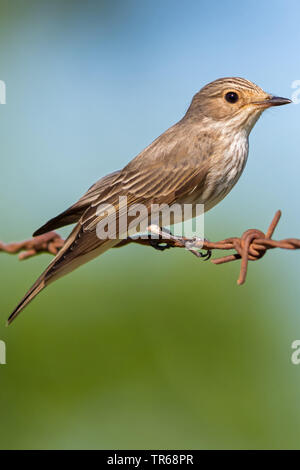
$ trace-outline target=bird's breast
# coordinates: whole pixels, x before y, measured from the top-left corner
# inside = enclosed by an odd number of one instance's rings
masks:
[[[185,198],[184,203],[199,204],[204,204],[204,210],[208,211],[226,196],[237,182],[242,173],[246,163],[248,154],[248,136],[242,133],[234,136],[229,139],[225,138],[215,150],[213,154],[210,158],[210,163],[205,180],[205,185],[201,184],[192,188]]]

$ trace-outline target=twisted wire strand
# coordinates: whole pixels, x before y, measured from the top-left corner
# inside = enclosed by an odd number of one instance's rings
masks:
[[[178,237],[160,230],[155,233],[159,235],[159,243],[169,247],[186,248],[194,254],[199,255],[199,250],[205,250],[209,251],[218,250],[232,250],[236,253],[219,257],[211,260],[211,262],[217,265],[241,259],[241,263],[239,277],[237,282],[239,286],[244,283],[246,279],[249,261],[255,261],[261,259],[269,249],[279,248],[291,250],[300,249],[300,239],[294,238],[290,238],[277,241],[272,239],[272,237],[281,217],[281,211],[278,210],[275,215],[265,235],[261,230],[253,229],[249,229],[244,232],[241,237],[232,237],[216,242],[212,242],[205,240],[190,239],[185,237]],[[14,242],[6,244],[0,241],[0,251],[12,254],[20,253],[18,258],[22,260],[42,253],[49,253],[55,256],[64,244],[64,240],[60,235],[55,232],[48,232],[48,233],[20,242]],[[136,243],[150,246],[151,239],[131,238],[121,241],[118,245],[119,247],[131,243]],[[193,249],[188,249],[188,243],[192,243]]]

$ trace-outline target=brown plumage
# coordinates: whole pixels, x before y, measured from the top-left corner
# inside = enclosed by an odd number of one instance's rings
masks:
[[[61,213],[57,216],[51,219],[45,224],[34,232],[32,236],[37,236],[62,227],[72,224],[77,223],[87,208],[97,199],[99,194],[109,185],[113,184],[114,178],[115,180],[120,171],[116,171],[102,178],[89,188],[89,189],[77,202]]]
[[[119,243],[119,239],[126,237],[127,233],[116,233],[119,238],[102,240],[97,237],[96,231],[97,225],[103,218],[103,214],[97,214],[97,208],[101,203],[114,205],[118,218],[127,210],[120,200],[120,196],[126,196],[128,205],[140,203],[146,205],[149,215],[152,204],[172,204],[203,203],[207,211],[224,198],[237,181],[244,168],[248,153],[248,136],[252,128],[264,109],[290,102],[289,100],[272,96],[251,82],[241,78],[223,78],[208,84],[195,95],[185,115],[180,121],[165,132],[121,170],[106,176],[93,185],[79,201],[36,231],[35,236],[71,223],[77,223],[58,254],[34,284],[9,317],[9,324],[29,302],[47,285]]]

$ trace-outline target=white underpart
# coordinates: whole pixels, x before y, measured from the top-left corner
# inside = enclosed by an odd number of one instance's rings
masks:
[[[262,111],[253,114],[253,109],[245,108],[242,114],[240,113],[225,124],[224,122],[216,121],[212,124],[216,127],[216,132],[220,132],[223,145],[226,150],[220,157],[218,163],[212,166],[206,186],[206,190],[197,198],[197,188],[193,188],[190,195],[194,203],[203,203],[206,212],[210,209],[226,196],[237,182],[243,171],[247,161],[249,145],[248,142],[249,133],[260,116]],[[244,121],[244,125],[241,126],[241,121]]]
[[[223,154],[219,166],[214,166],[210,173],[210,181],[207,188],[202,195],[201,199],[205,206],[205,211],[210,209],[226,196],[237,182],[242,173],[246,163],[248,155],[248,137],[245,132],[240,132],[233,135],[231,140],[228,144],[227,151]]]

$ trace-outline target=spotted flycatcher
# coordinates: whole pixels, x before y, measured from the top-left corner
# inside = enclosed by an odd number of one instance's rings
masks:
[[[291,103],[289,99],[277,97],[267,93],[250,81],[240,78],[221,78],[203,87],[194,97],[184,117],[159,137],[121,170],[108,175],[93,185],[81,199],[68,209],[42,226],[34,235],[39,235],[69,224],[76,223],[75,227],[54,259],[34,284],[9,317],[9,324],[31,300],[47,285],[83,264],[118,244],[128,234],[119,232],[115,238],[99,239],[96,232],[97,225],[103,216],[96,210],[101,205],[109,205],[115,209],[115,215],[118,219],[128,210],[121,201],[127,196],[127,206],[142,203],[150,214],[152,204],[203,204],[205,211],[209,210],[225,197],[237,182],[245,166],[248,154],[248,135],[263,111],[270,107]]]

